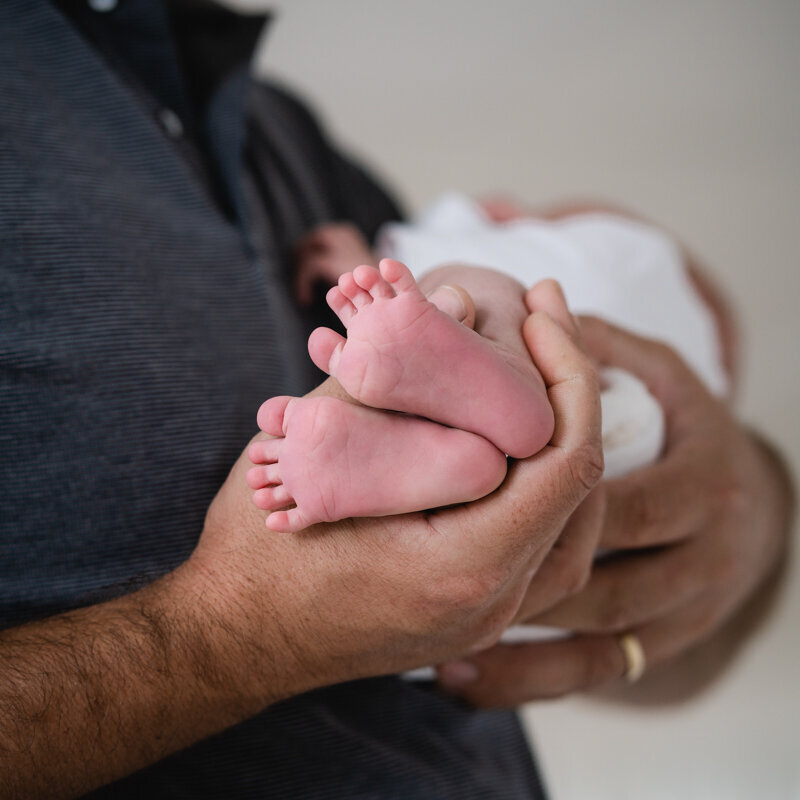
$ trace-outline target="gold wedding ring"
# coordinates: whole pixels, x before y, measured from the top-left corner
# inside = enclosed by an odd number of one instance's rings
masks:
[[[623,677],[630,683],[634,683],[640,679],[645,672],[646,664],[646,660],[643,648],[641,642],[637,636],[632,633],[627,633],[617,637],[617,641],[625,659],[626,669]]]

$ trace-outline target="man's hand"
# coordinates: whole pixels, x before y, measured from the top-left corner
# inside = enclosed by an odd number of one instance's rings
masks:
[[[628,477],[599,486],[577,512],[535,578],[516,620],[560,627],[577,632],[573,638],[547,643],[497,646],[468,660],[472,667],[446,665],[439,672],[444,685],[478,705],[509,706],[597,686],[622,677],[626,667],[617,635],[632,631],[642,643],[649,667],[671,660],[707,639],[734,615],[774,571],[784,552],[793,506],[792,488],[784,466],[770,449],[733,419],[726,405],[711,396],[679,357],[662,345],[639,338],[597,320],[584,319],[581,328],[588,349],[600,363],[621,366],[640,376],[664,407],[667,423],[667,442],[663,460]],[[595,564],[590,573],[582,564],[597,544],[620,552]],[[560,585],[562,595],[574,594],[544,611]]]
[[[201,539],[191,559],[174,572],[127,597],[0,633],[0,794],[4,797],[70,797],[130,773],[241,720],[280,699],[317,687],[360,677],[389,673],[456,657],[492,645],[518,611],[531,578],[568,519],[602,474],[599,394],[592,363],[553,319],[569,315],[555,294],[542,302],[525,324],[525,337],[545,380],[557,422],[553,442],[533,458],[513,464],[503,487],[490,496],[462,508],[390,518],[350,520],[286,535],[268,532],[243,476],[250,462],[242,455],[210,507]]]
[[[253,507],[242,473],[247,465],[240,461],[211,507],[205,532],[190,565],[216,595],[215,612],[231,617],[230,627],[244,627],[243,642],[235,656],[254,693],[274,691],[276,680],[290,682],[281,688],[287,695],[337,681],[412,668],[485,647],[496,640],[517,612],[531,578],[578,504],[598,480],[602,470],[598,390],[592,362],[554,320],[569,316],[561,294],[544,292],[524,326],[526,339],[546,382],[557,420],[555,434],[549,446],[532,458],[513,464],[502,489],[475,503],[430,514],[412,514],[401,517],[351,520],[313,527],[296,535],[275,535],[264,528],[263,514]],[[274,676],[267,656],[285,648],[295,662],[286,675]]]

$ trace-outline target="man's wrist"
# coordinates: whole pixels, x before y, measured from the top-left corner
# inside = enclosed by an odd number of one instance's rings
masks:
[[[176,600],[180,605],[180,627],[187,637],[187,644],[193,656],[194,675],[211,706],[218,705],[218,712],[234,723],[257,713],[273,703],[310,688],[304,680],[291,647],[283,634],[278,609],[271,613],[265,610],[272,604],[261,585],[258,592],[258,607],[254,608],[247,575],[235,575],[208,563],[201,557],[194,557],[173,573]]]

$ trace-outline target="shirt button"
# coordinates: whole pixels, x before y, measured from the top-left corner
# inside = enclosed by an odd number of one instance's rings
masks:
[[[182,137],[184,132],[184,128],[180,118],[172,109],[167,108],[163,108],[158,111],[157,117],[160,124],[167,136],[173,139],[178,139]]]
[[[105,13],[112,11],[118,6],[118,0],[87,0],[90,8],[91,9],[96,12]]]

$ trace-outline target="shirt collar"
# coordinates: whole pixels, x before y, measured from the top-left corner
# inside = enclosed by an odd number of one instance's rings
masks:
[[[210,0],[167,0],[166,4],[168,9],[173,32],[183,61],[184,72],[193,76],[193,83],[206,98],[215,92],[219,85],[234,73],[249,65],[262,33],[271,18],[268,14],[247,14],[225,8]]]
[[[160,40],[172,43],[176,49],[184,74],[192,76],[189,93],[193,102],[203,104],[229,76],[249,64],[261,35],[272,15],[263,13],[249,14],[229,9],[209,0],[118,0],[115,6],[106,11],[94,10],[89,0],[50,0],[58,7],[103,51],[114,54],[117,61],[128,62],[131,51],[131,39],[147,37],[154,48]],[[136,74],[142,75],[141,65],[128,64]]]
[[[166,109],[176,113],[191,141],[178,143],[198,165],[222,206],[240,220],[245,219],[239,168],[245,132],[244,109],[249,83],[249,65],[268,16],[241,14],[205,0],[121,0],[109,10],[95,10],[89,0],[52,0],[139,95],[144,106],[152,113]]]

